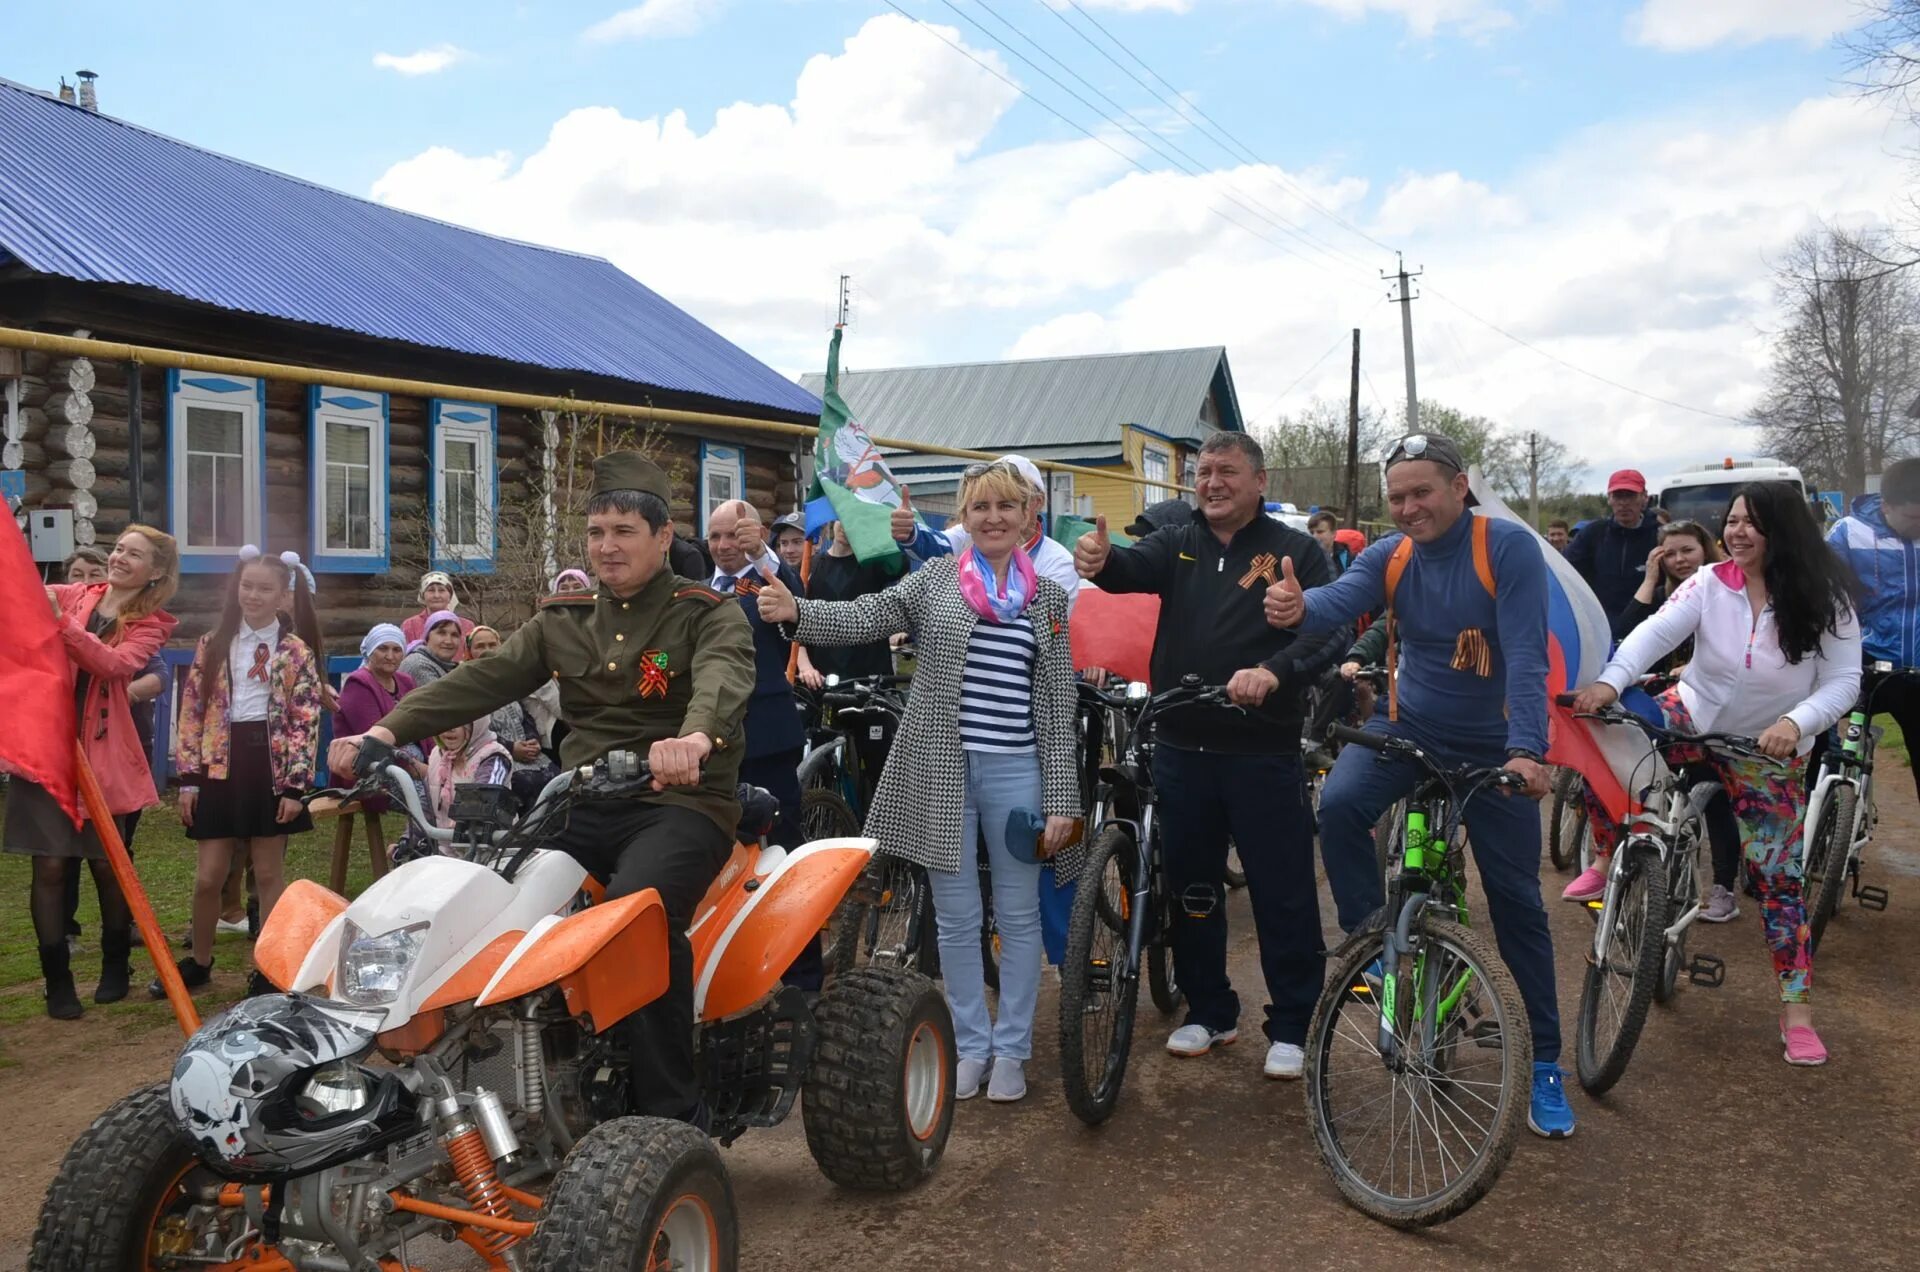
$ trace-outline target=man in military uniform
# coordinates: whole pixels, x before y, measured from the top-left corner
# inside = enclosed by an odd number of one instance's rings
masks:
[[[607,880],[609,900],[651,887],[660,891],[669,919],[670,984],[666,994],[620,1023],[631,1060],[631,1105],[637,1113],[696,1121],[701,1111],[693,1048],[692,950],[685,933],[694,909],[729,857],[740,812],[735,794],[744,746],[743,718],[756,680],[751,629],[738,607],[704,584],[675,576],[666,565],[672,534],[669,479],[657,466],[634,452],[617,452],[595,461],[586,551],[600,585],[597,593],[551,596],[494,656],[462,664],[442,679],[416,691],[363,736],[401,745],[480,718],[531,693],[550,678],[558,681],[562,719],[570,726],[560,757],[569,768],[585,765],[613,750],[646,750],[654,791],[631,800],[580,806],[551,844]],[[336,773],[351,774],[362,738],[352,736],[334,741],[328,757]]]

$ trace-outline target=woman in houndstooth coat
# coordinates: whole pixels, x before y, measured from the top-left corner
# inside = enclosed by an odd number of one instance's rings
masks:
[[[866,828],[885,852],[925,865],[932,883],[945,987],[956,1025],[958,1097],[975,1095],[992,1062],[989,1099],[1012,1100],[1022,1097],[1042,955],[1037,888],[1042,854],[1056,853],[1059,881],[1074,879],[1085,852],[1072,844],[1081,808],[1075,741],[1076,692],[1069,651],[1066,595],[1059,585],[1035,574],[1019,543],[1028,494],[1023,478],[1003,463],[967,469],[960,505],[974,545],[960,556],[939,558],[884,591],[839,604],[798,599],[774,583],[760,594],[763,618],[794,625],[793,638],[814,645],[865,643],[912,630],[919,660],[904,718],[879,783]],[[979,938],[983,911],[972,853],[976,832],[987,841],[1001,956],[1000,1020],[989,1022]]]

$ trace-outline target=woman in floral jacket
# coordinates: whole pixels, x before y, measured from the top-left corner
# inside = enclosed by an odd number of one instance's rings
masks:
[[[311,829],[311,820],[298,798],[314,780],[322,705],[322,677],[318,655],[295,630],[316,630],[311,589],[295,553],[267,559],[249,544],[231,576],[220,622],[199,644],[182,692],[174,760],[180,779],[179,812],[189,835],[199,843],[193,910],[192,950],[178,965],[189,989],[209,984],[223,887],[235,850],[248,852],[258,885],[261,921],[265,923],[285,886],[284,853],[287,835]],[[149,988],[155,998],[165,996],[158,979]],[[290,598],[294,619],[281,612]],[[252,989],[262,988],[256,971]]]

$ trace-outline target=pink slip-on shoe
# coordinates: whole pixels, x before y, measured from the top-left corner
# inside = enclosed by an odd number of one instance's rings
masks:
[[[1568,884],[1562,894],[1562,901],[1585,902],[1599,899],[1604,895],[1606,883],[1606,872],[1596,864],[1585,869]]]
[[[1828,1059],[1828,1053],[1814,1029],[1808,1026],[1786,1027],[1782,1025],[1781,1038],[1784,1048],[1784,1059],[1790,1065],[1809,1067],[1824,1065]]]

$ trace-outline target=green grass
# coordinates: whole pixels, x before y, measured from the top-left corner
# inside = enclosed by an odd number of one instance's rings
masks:
[[[190,920],[197,847],[184,833],[171,801],[145,812],[135,836],[133,861],[175,958],[185,952],[176,942]],[[0,896],[10,899],[0,907],[0,1024],[20,1022],[42,1013],[37,945],[28,906],[32,858],[0,852]],[[137,1032],[173,1022],[168,1005],[147,999],[145,988],[153,964],[136,948],[133,961],[135,988],[128,1001],[98,1008],[89,1000],[99,967],[99,924],[97,896],[89,873],[84,866],[78,920],[83,930],[73,961],[75,976],[89,1014],[110,1013],[126,1032]],[[319,818],[314,831],[292,837],[287,847],[287,877],[328,882],[335,821]],[[216,967],[221,974],[247,970],[249,942],[242,936],[223,934],[216,936]],[[350,896],[370,883],[371,872],[360,828],[356,826],[348,879]],[[229,1000],[238,994],[238,984],[229,979],[230,994],[217,990],[196,997],[204,1004]],[[401,819],[391,814],[384,820],[390,837],[398,835]],[[4,813],[5,797],[0,793],[0,814]]]
[[[1901,763],[1911,767],[1912,762],[1909,750],[1900,727],[1891,716],[1880,716],[1877,722],[1884,728],[1884,734],[1877,747],[1877,753],[1884,752],[1897,757]]]

